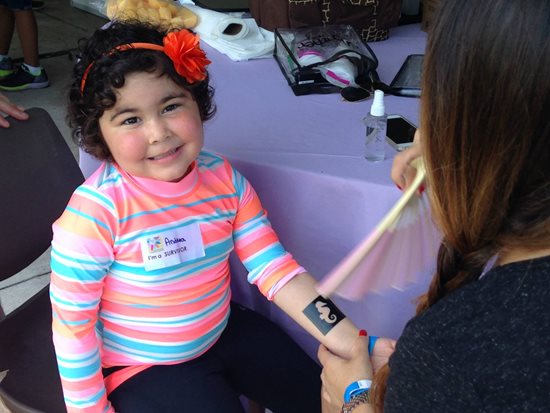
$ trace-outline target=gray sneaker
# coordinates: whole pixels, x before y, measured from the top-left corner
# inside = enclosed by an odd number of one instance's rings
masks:
[[[0,61],[0,79],[2,79],[11,74],[15,72],[12,60],[9,56],[7,58]]]
[[[6,77],[0,80],[0,90],[9,91],[17,91],[29,89],[45,88],[50,84],[46,72],[42,68],[40,74],[35,76],[29,72],[26,66],[23,64],[19,66],[17,71]]]

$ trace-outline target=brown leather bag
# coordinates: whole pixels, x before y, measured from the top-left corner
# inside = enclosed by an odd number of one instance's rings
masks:
[[[389,29],[397,25],[400,16],[401,0],[250,0],[250,10],[258,25],[268,30],[273,30],[277,28],[297,28],[311,26],[320,26],[328,24],[347,24],[352,25],[363,40],[369,42],[388,39]]]

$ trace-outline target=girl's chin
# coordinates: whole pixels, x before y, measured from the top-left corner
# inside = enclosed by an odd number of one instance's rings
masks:
[[[188,167],[185,171],[178,170],[180,171],[174,171],[173,173],[169,171],[159,172],[158,171],[150,173],[129,173],[134,176],[158,181],[167,182],[171,182],[175,183],[180,181],[187,176],[192,167]]]
[[[161,179],[166,181],[167,182],[175,182],[173,183],[179,182],[183,179],[189,174],[192,169],[192,165],[190,165],[182,172],[183,171],[176,172],[173,174],[167,174],[169,175],[165,177],[167,179]]]

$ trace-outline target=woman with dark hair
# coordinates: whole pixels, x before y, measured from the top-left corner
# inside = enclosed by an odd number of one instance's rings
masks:
[[[427,170],[427,186],[434,219],[444,236],[439,252],[436,271],[428,291],[419,301],[416,316],[406,326],[387,365],[373,379],[364,336],[356,339],[351,360],[340,359],[321,345],[318,355],[324,367],[322,375],[325,411],[362,412],[550,412],[550,149],[550,75],[550,3],[546,0],[443,0],[428,40],[421,103],[422,154]]]

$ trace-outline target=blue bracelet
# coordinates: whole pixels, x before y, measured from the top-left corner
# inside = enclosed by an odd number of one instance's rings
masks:
[[[349,403],[354,396],[365,391],[367,391],[371,388],[372,381],[367,379],[359,380],[354,382],[347,386],[344,395],[344,402]]]
[[[370,356],[371,354],[372,356],[373,349],[377,339],[379,338],[376,336],[369,336],[368,352]]]

